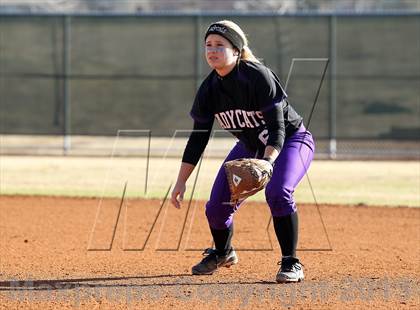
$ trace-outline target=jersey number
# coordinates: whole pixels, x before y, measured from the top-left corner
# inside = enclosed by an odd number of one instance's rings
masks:
[[[268,131],[269,130],[265,129],[258,135],[260,136],[258,136],[260,140],[261,140],[264,145],[266,145],[268,140]]]

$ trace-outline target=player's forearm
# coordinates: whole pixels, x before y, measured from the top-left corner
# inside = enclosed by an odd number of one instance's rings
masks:
[[[265,150],[263,158],[269,160],[272,164],[275,161],[279,154],[279,151],[277,149],[270,145],[267,145],[265,149]]]
[[[181,165],[178,176],[177,181],[177,183],[181,182],[182,183],[186,183],[186,182],[193,171],[195,167],[194,165],[188,163],[182,162]]]
[[[213,121],[206,123],[202,123],[195,121],[194,124],[193,130],[189,138],[182,158],[182,162],[191,164],[195,166],[199,161],[201,156],[204,151],[209,140],[212,127]]]

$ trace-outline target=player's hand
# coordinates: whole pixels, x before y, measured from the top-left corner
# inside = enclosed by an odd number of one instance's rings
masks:
[[[174,187],[172,191],[171,198],[171,202],[173,205],[175,207],[179,209],[181,208],[181,203],[183,200],[184,194],[186,190],[186,186],[185,183],[177,182]]]

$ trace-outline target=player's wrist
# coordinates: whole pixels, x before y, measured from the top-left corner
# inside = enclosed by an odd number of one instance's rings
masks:
[[[272,158],[268,157],[263,157],[262,159],[268,162],[273,166],[274,166],[274,160]]]

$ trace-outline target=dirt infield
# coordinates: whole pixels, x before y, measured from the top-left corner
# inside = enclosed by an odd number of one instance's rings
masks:
[[[236,215],[234,245],[238,250],[239,264],[228,269],[224,268],[212,276],[192,276],[189,269],[202,257],[200,250],[211,245],[202,202],[192,203],[188,208],[188,203],[179,211],[158,200],[128,200],[123,203],[115,199],[71,198],[15,196],[1,196],[0,201],[0,227],[1,231],[0,258],[0,309],[29,308],[49,309],[66,308],[97,309],[146,309],[151,308],[242,309],[349,309],[386,308],[391,309],[420,308],[420,247],[420,209],[323,205],[318,208],[313,205],[300,205],[300,232],[299,255],[305,266],[305,281],[295,285],[279,285],[274,282],[279,254],[268,209],[264,204],[250,203],[243,205]]]

